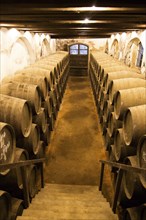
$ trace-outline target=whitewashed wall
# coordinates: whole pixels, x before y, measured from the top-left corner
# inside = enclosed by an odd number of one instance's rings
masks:
[[[144,31],[136,31],[124,33],[118,33],[114,35],[110,36],[112,37],[107,39],[106,38],[100,39],[58,39],[56,43],[57,50],[67,50],[67,45],[71,44],[72,43],[84,43],[89,45],[89,49],[92,50],[99,50],[107,53],[114,57],[116,59],[120,60],[126,64],[126,65],[136,69],[136,71],[143,73],[141,74],[146,74],[146,30],[142,30]],[[139,47],[139,43],[140,41],[142,45],[144,50],[143,53],[143,57],[142,61],[141,68],[136,67],[137,58],[138,54]]]
[[[42,56],[45,56],[54,52],[57,50],[63,50],[67,49],[67,45],[71,43],[84,43],[89,45],[90,50],[101,50],[108,53],[117,59],[118,59],[130,66],[136,65],[135,61],[137,57],[138,46],[137,42],[141,42],[144,49],[143,56],[142,64],[140,69],[141,73],[146,74],[146,30],[142,31],[136,31],[125,33],[118,33],[112,36],[108,39],[60,39],[56,40],[50,38],[49,34],[40,33],[36,33],[20,31],[14,28],[10,29],[5,28],[1,28],[0,31],[0,80],[4,78],[4,77],[8,75],[13,74],[18,70],[22,69],[26,66],[33,63]]]
[[[138,56],[139,44],[141,42],[143,49],[143,57],[141,67],[139,70],[142,74],[146,74],[146,30],[142,31],[136,31],[124,33],[118,33],[114,35],[113,34],[109,40],[108,38],[108,42],[106,46],[108,47],[107,49],[109,54],[125,63],[127,65],[133,68],[134,67],[136,67],[137,57]],[[118,47],[118,52],[117,50]]]
[[[89,45],[89,49],[92,50],[98,49],[99,50],[104,50],[105,48],[105,46],[107,39],[103,38],[101,39],[58,39],[56,43],[57,50],[65,50],[67,49],[67,45],[74,43],[81,43]]]
[[[56,51],[56,40],[49,38],[51,37],[47,34],[39,33],[34,33],[26,31],[26,32],[15,29],[14,28],[10,29],[5,28],[1,28],[0,31],[0,80],[2,80],[5,76],[14,74],[17,70],[23,69],[26,66],[33,63],[42,56],[45,56],[50,54]]]

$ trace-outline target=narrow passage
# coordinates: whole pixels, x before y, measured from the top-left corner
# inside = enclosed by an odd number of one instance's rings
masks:
[[[49,144],[48,161],[46,167],[46,173],[45,177],[47,183],[65,184],[88,185],[99,185],[100,166],[99,161],[101,159],[106,159],[104,144],[96,109],[93,98],[92,91],[90,86],[89,77],[75,77],[70,76],[68,81],[67,86],[60,109],[52,136],[50,146]]]

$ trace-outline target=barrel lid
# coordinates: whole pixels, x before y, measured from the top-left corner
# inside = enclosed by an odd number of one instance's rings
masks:
[[[15,134],[14,130],[12,126],[6,123],[0,122],[0,164],[4,164],[11,163],[14,161],[14,154],[16,145],[16,141]],[[6,175],[9,171],[9,169],[1,168],[0,172],[2,175]]]

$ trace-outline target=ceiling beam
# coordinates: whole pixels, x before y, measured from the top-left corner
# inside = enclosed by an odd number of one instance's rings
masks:
[[[23,5],[22,3],[20,6],[17,4],[1,4],[1,14],[11,14],[16,13],[14,14],[27,13],[39,13],[52,12],[56,13],[61,12],[72,12],[79,13],[83,12],[90,13],[92,12],[97,13],[114,13],[123,14],[128,13],[132,14],[137,13],[146,13],[146,8],[142,7],[143,6],[139,7],[56,7],[51,8],[47,7],[42,7],[42,4],[37,5],[25,4]]]

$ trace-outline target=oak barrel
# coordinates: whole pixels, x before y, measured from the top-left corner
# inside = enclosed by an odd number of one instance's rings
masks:
[[[46,145],[47,147],[50,142],[51,129],[49,124],[47,124],[47,127],[45,132],[43,133],[41,133],[40,138],[43,142],[44,140],[44,142]]]
[[[133,71],[127,70],[120,70],[122,71],[110,72],[105,74],[103,82],[103,86],[105,87],[105,91],[108,92],[107,90],[108,88],[108,84],[109,84],[111,80],[117,79],[128,78],[140,78],[144,79],[143,75],[141,74],[139,74]]]
[[[136,207],[134,207],[126,209],[126,210],[123,216],[123,220],[145,220],[146,218],[146,204],[143,204],[143,205]]]
[[[0,214],[0,220],[11,220],[11,211],[12,207],[11,198],[10,194],[4,191],[0,190],[0,211],[1,209]]]
[[[34,67],[36,66],[32,67],[30,66],[28,67],[23,70],[23,74],[26,75],[33,77],[37,75],[37,76],[45,78],[44,77],[47,79],[47,84],[48,90],[52,90],[51,89],[53,85],[53,75],[52,71],[44,69],[43,69],[40,67]],[[19,71],[18,73],[22,73],[22,70],[21,72]]]
[[[16,136],[19,137],[19,136],[28,137],[30,133],[31,129],[32,121],[32,111],[29,102],[23,99],[21,99],[14,97],[9,96],[0,94],[0,110],[1,112],[0,117],[0,121],[7,123],[13,126]]]
[[[144,168],[146,169],[146,134],[144,135],[140,138],[140,139],[138,143],[137,152],[138,163],[139,167]],[[146,171],[142,172],[140,175],[140,179],[142,184],[146,189]]]
[[[41,96],[39,87],[36,85],[20,82],[16,82],[12,81],[13,82],[6,83],[1,85],[0,92],[2,94],[4,94],[10,96],[16,97],[22,99],[26,99],[24,100],[30,101],[30,102],[32,109],[33,113],[39,113],[41,106]]]
[[[110,103],[113,103],[113,100],[115,92],[117,92],[119,90],[134,88],[139,87],[146,87],[146,81],[144,79],[134,78],[125,78],[121,79],[116,79],[111,81],[108,86],[109,95],[109,99]]]
[[[37,180],[37,167],[35,165],[31,165],[30,167],[29,165],[27,172],[28,186],[30,200],[35,197],[35,196],[37,192],[37,188],[36,184]]]
[[[45,132],[47,128],[47,114],[45,108],[41,108],[40,112],[36,115],[34,115],[32,119],[33,123],[37,124],[39,126],[40,132],[46,133]]]
[[[139,202],[139,205],[145,202],[146,202],[146,191],[144,187],[142,185],[140,181],[138,173],[129,171],[124,171],[123,178],[123,184],[125,193],[128,199],[131,199],[137,201],[138,204]],[[125,159],[125,164],[130,165],[134,167],[137,167],[138,165],[137,160],[137,156],[130,156]]]
[[[15,133],[13,127],[11,125],[1,122],[0,123],[0,164],[11,163],[14,161],[14,156],[15,152],[16,142]],[[1,169],[3,168],[0,169],[0,174],[4,175],[8,173],[9,171],[10,170],[5,168]]]
[[[137,147],[138,142],[142,135],[146,134],[146,105],[138,105],[140,106],[136,106],[128,108],[125,112],[123,119],[123,124],[124,140],[126,144],[126,145],[130,146],[130,145],[134,147],[134,146]]]
[[[115,132],[114,139],[114,149],[113,151],[117,162],[118,161],[123,161],[127,156],[131,156],[136,155],[136,148],[131,146],[126,146],[123,135],[123,130],[121,127],[119,130],[118,128]]]
[[[17,216],[21,216],[23,212],[24,208],[23,200],[22,200],[12,197],[11,202],[12,200],[12,209],[11,220],[16,220],[17,218]]]
[[[136,88],[126,89],[117,91],[114,96],[114,106],[115,118],[118,119],[122,120],[125,110],[129,107],[141,105],[146,104],[146,88],[142,87],[138,87]]]
[[[27,72],[26,69],[23,69],[23,70],[16,72],[16,74],[12,76],[4,78],[2,82],[5,83],[11,82],[12,81],[31,84],[36,85],[39,87],[41,96],[43,100],[45,99],[48,94],[48,83],[47,79],[44,75],[42,76],[41,76],[37,74],[33,75],[35,74],[30,74],[30,72]]]
[[[22,198],[23,196],[22,197],[23,192],[22,191],[23,187],[22,182],[22,178],[20,168],[13,168],[15,169],[11,169],[5,176],[1,176],[0,174],[0,188],[6,191],[7,191],[14,197]],[[27,151],[23,149],[16,148],[15,152],[14,161],[15,162],[26,161],[29,157]]]
[[[114,136],[116,129],[121,128],[122,128],[123,124],[121,120],[117,120],[115,117],[115,113],[114,112],[110,112],[112,113],[109,113],[107,121],[108,121],[109,136],[112,137]]]
[[[38,125],[33,123],[32,124],[31,131],[28,137],[24,138],[21,138],[17,140],[16,145],[17,147],[22,148],[28,151],[30,157],[31,156],[35,154],[37,154],[39,146],[40,136],[40,130]]]

